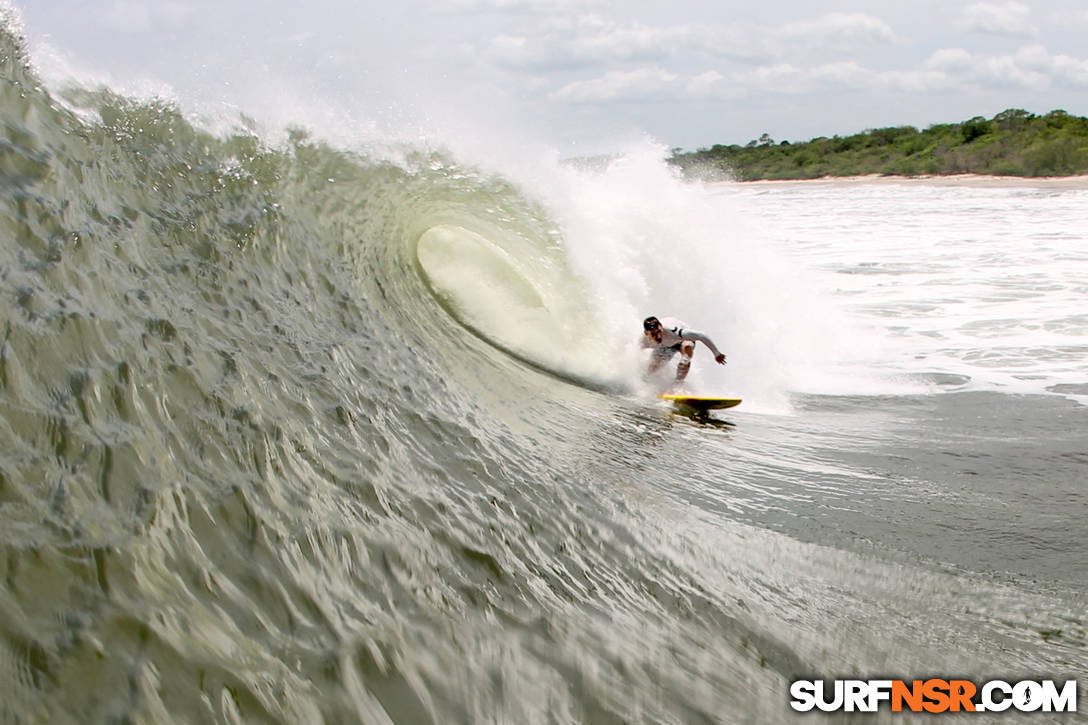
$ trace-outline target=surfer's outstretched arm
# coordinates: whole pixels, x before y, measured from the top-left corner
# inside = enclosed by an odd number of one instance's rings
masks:
[[[712,340],[705,334],[698,331],[684,329],[681,333],[682,339],[697,341],[701,342],[708,347],[714,356],[716,362],[723,365],[726,364],[726,356],[720,351]]]

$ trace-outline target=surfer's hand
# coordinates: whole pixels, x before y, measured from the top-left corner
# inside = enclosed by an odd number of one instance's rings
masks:
[[[721,365],[725,365],[726,363],[726,357],[724,354],[720,354],[715,357],[716,362]]]

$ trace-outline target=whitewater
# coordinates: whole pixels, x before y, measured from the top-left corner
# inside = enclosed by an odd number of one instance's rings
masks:
[[[0,185],[0,682],[4,722],[793,723],[788,686],[796,678],[1078,679],[1088,672],[1084,603],[1088,588],[1088,188],[1075,184],[899,181],[753,184],[683,181],[650,141],[593,164],[533,153],[499,159],[453,142],[367,142],[294,128],[270,130],[244,116],[199,120],[180,103],[103,86],[45,81],[10,18],[0,34]],[[637,335],[647,314],[676,316],[711,335],[730,359],[723,369],[699,348],[690,384],[697,392],[743,396],[741,407],[692,420],[659,403],[644,379]]]

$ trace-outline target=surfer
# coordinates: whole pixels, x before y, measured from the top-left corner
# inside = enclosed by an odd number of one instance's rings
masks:
[[[681,321],[671,318],[660,319],[651,315],[644,320],[644,335],[641,341],[642,348],[652,348],[652,353],[648,373],[652,374],[672,359],[678,351],[682,356],[677,366],[675,382],[679,384],[684,380],[689,372],[696,342],[701,341],[710,349],[717,364],[726,365],[726,356],[720,352],[712,340],[702,332],[689,329]]]

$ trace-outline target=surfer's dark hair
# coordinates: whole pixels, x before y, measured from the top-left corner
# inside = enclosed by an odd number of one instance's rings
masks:
[[[657,329],[661,327],[660,320],[654,316],[649,316],[644,321],[644,330],[649,331]]]

